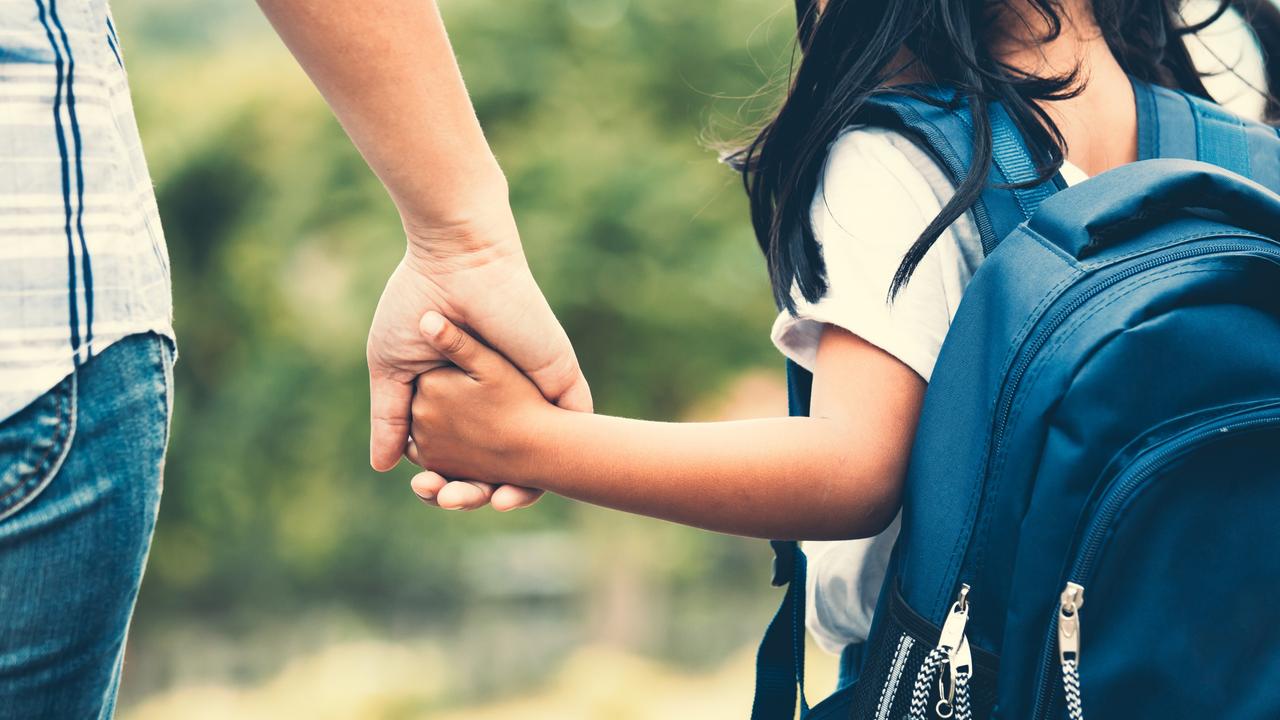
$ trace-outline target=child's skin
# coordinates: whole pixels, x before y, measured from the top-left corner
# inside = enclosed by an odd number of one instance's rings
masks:
[[[413,437],[420,463],[433,470],[413,479],[415,493],[430,499],[444,485],[444,477],[519,484],[599,505],[727,533],[768,538],[839,539],[871,536],[883,530],[896,514],[906,463],[925,388],[924,381],[898,360],[841,329],[826,329],[818,351],[810,417],[780,418],[718,423],[662,423],[571,412],[547,402],[529,380],[501,356],[432,311],[420,323],[424,337],[457,366],[434,370],[420,376],[413,406]]]

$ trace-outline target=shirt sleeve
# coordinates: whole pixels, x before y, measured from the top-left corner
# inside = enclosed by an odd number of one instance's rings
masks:
[[[811,209],[812,224],[824,259],[828,283],[827,293],[810,303],[793,290],[797,310],[794,316],[783,311],[775,322],[770,336],[780,352],[811,371],[824,325],[841,327],[899,359],[927,381],[964,287],[973,271],[956,232],[974,233],[967,215],[947,230],[924,258],[910,280],[891,303],[888,296],[892,280],[907,250],[939,211],[951,189],[948,179],[926,154],[897,133],[876,128],[859,128],[846,133],[833,143]]]

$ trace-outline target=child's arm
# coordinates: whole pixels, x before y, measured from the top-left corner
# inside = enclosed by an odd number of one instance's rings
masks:
[[[531,486],[595,504],[732,534],[789,539],[838,539],[873,535],[889,524],[898,508],[901,484],[925,386],[923,379],[897,360],[845,331],[828,327],[818,350],[811,417],[708,423],[660,423],[565,411],[545,401],[532,384],[502,357],[433,313],[424,317],[422,331],[458,367],[435,370],[420,377],[413,409],[413,434],[423,465],[446,477]],[[442,481],[433,473],[415,478],[415,489],[428,490]]]

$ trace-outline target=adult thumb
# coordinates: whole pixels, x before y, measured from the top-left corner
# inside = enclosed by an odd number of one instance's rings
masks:
[[[370,373],[370,409],[371,413],[370,462],[375,471],[384,472],[395,467],[404,452],[409,437],[410,421],[410,408],[414,388],[411,382],[401,382],[393,378]]]

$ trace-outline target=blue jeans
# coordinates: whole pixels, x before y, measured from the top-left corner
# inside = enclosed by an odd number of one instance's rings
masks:
[[[0,720],[108,718],[113,714],[129,621],[140,584],[159,505],[172,395],[173,350],[167,338],[141,333],[116,342],[23,410],[0,422]]]

